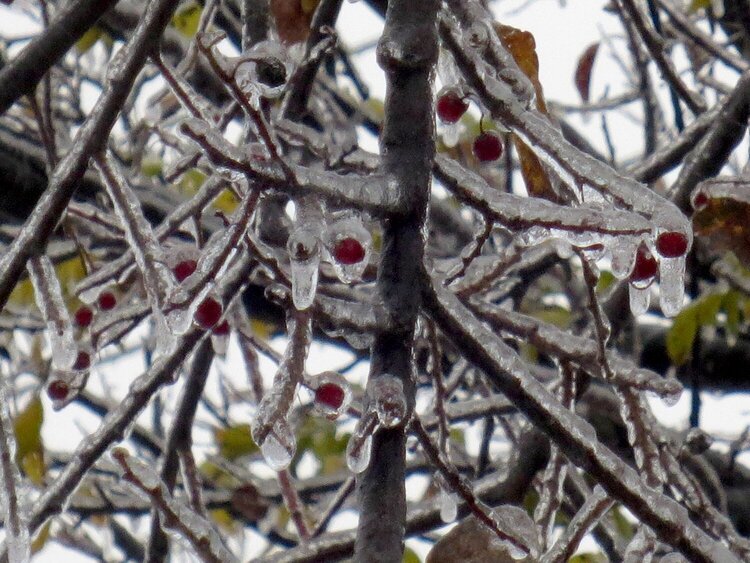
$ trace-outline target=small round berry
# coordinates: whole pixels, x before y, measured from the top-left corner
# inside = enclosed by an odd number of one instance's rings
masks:
[[[338,240],[335,244],[333,250],[333,256],[336,261],[341,264],[348,265],[356,264],[360,262],[365,258],[366,252],[364,247],[360,241],[355,238],[349,237]]]
[[[502,143],[499,136],[497,134],[490,132],[482,132],[474,141],[472,151],[476,158],[481,162],[489,162],[498,160],[502,154],[503,150]]]
[[[230,332],[230,327],[228,322],[229,321],[225,320],[213,327],[212,331],[214,335],[221,336],[227,336]]]
[[[211,297],[207,297],[197,308],[194,314],[194,320],[199,326],[205,329],[211,328],[219,322],[223,311],[222,305],[215,299]]]
[[[634,267],[629,279],[634,282],[643,281],[651,279],[657,274],[658,264],[646,245],[642,243],[639,247],[636,256]]]
[[[688,246],[688,239],[686,235],[681,232],[672,231],[668,232],[664,232],[658,235],[656,241],[656,248],[660,255],[666,258],[675,258],[683,255],[687,252]]]
[[[695,196],[692,203],[694,209],[698,210],[704,207],[708,204],[708,197],[703,191],[699,191]]]
[[[326,382],[315,389],[315,401],[335,411],[339,409],[343,403],[345,398],[345,390],[340,385],[330,382]]]
[[[86,327],[90,325],[93,319],[93,312],[91,308],[83,304],[74,314],[74,318],[75,324],[79,327]]]
[[[184,260],[180,262],[173,267],[173,273],[178,282],[181,283],[192,274],[196,270],[197,266],[197,261],[188,259],[190,260]]]
[[[99,307],[103,310],[111,310],[116,306],[117,302],[115,295],[109,291],[105,291],[100,293],[98,297],[98,303]]]
[[[79,351],[75,362],[72,369],[80,371],[85,370],[89,368],[91,364],[91,358],[89,353],[85,351]]]
[[[57,401],[61,401],[67,398],[69,391],[69,387],[67,383],[60,380],[56,380],[51,382],[47,388],[47,393],[49,397],[53,400]]]
[[[437,114],[440,120],[446,123],[451,124],[456,123],[467,110],[469,105],[467,101],[463,98],[454,90],[449,90],[438,96],[436,107]]]

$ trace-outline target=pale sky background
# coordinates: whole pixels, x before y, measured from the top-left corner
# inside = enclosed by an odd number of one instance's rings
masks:
[[[579,96],[572,82],[577,59],[585,48],[605,35],[620,34],[617,18],[602,12],[603,1],[571,0],[513,0],[494,3],[495,15],[501,22],[533,32],[540,62],[540,77],[547,99],[572,104],[579,103]],[[42,433],[46,445],[54,449],[73,449],[78,442],[97,427],[99,419],[74,404],[56,414],[45,397],[45,422]],[[746,395],[704,396],[702,417],[703,427],[711,433],[728,439],[736,437],[750,422]],[[95,366],[89,384],[91,390],[118,400],[124,396],[130,382],[144,370],[142,356],[132,353],[115,364],[101,362]],[[363,3],[345,2],[338,27],[342,43],[353,50],[375,44],[383,25]],[[617,68],[610,48],[602,44],[594,67],[590,99],[597,100],[608,88],[610,97],[629,89],[624,76]],[[642,146],[640,129],[623,116],[610,119],[609,126],[619,158],[638,155]],[[314,345],[308,361],[308,370],[312,373],[343,367],[352,359],[348,353],[330,346]],[[234,340],[226,359],[216,361],[208,386],[209,396],[218,397],[218,374],[243,383],[242,364]],[[360,51],[354,59],[373,96],[382,99],[384,91],[383,75],[376,63],[374,48]],[[651,401],[657,416],[674,428],[686,428],[689,411],[689,394],[685,393],[676,406],[668,407],[658,400]],[[0,33],[6,36],[21,36],[31,31],[29,20],[4,6],[0,6]],[[33,561],[91,561],[86,557],[66,549],[55,542],[49,542]],[[601,151],[605,150],[598,114],[589,118],[573,117],[570,121],[591,135],[590,139]],[[212,437],[208,428],[198,427],[194,433],[197,451],[210,445]],[[231,410],[237,422],[251,422],[251,408],[238,405]],[[353,383],[365,383],[367,364],[361,363],[348,376]],[[426,485],[426,478],[414,478],[408,482],[410,496],[418,495]],[[354,520],[350,514],[344,513],[333,521],[332,529],[352,527]],[[162,392],[166,404],[170,406],[179,395],[180,383]],[[477,449],[478,427],[467,428],[469,451]],[[423,558],[428,548],[424,542],[408,541]],[[269,381],[273,374],[273,365],[261,356],[262,366]],[[261,463],[253,464],[253,470],[268,477],[274,475]],[[378,150],[375,139],[362,138],[362,145],[369,150]],[[259,537],[249,532],[245,540],[261,548]],[[190,561],[196,559],[184,552],[173,561]],[[622,40],[615,40],[615,52],[624,53]],[[85,524],[84,531],[99,535],[102,531]],[[273,345],[283,352],[284,341],[278,338]],[[139,420],[147,426],[150,420],[148,411]],[[633,104],[628,111],[640,112],[639,104]],[[199,411],[198,418],[212,420],[203,412]],[[135,335],[130,339],[135,343],[140,336]],[[112,560],[118,560],[114,551]]]

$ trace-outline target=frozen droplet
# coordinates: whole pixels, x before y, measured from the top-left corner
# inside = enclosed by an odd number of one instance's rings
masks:
[[[490,34],[487,24],[485,22],[475,21],[465,33],[465,42],[471,47],[477,49],[484,49],[488,45]]]
[[[402,381],[394,376],[388,374],[384,374],[370,379],[368,386],[368,391],[380,424],[384,427],[388,428],[393,427],[403,422],[407,412],[407,404]]]
[[[68,369],[72,367],[76,360],[78,353],[77,347],[73,330],[67,330],[56,323],[52,322],[47,325],[47,333],[50,345],[52,357],[52,366],[57,369]]]
[[[611,254],[611,270],[614,276],[618,279],[624,279],[629,275],[635,262],[636,253],[640,240],[634,237],[624,236],[619,236],[611,239],[608,246]]]
[[[228,348],[229,339],[228,335],[223,334],[219,334],[211,333],[211,339],[212,347],[215,354],[221,356],[225,356]]]
[[[354,473],[358,474],[364,471],[369,464],[370,460],[372,441],[372,435],[368,434],[365,436],[357,435],[356,433],[351,436],[347,445],[346,454],[346,460],[348,468]]]
[[[633,315],[636,316],[647,312],[650,302],[650,284],[644,288],[639,288],[636,282],[631,282],[629,285],[629,296],[630,308]]]
[[[661,394],[661,398],[665,405],[670,407],[674,406],[678,403],[684,392],[684,388],[680,385],[676,385],[673,391],[665,392]]]
[[[279,419],[273,427],[261,445],[261,452],[265,460],[271,469],[278,471],[285,469],[289,466],[296,451],[296,441],[289,425],[284,419]]]
[[[547,228],[536,225],[518,234],[518,239],[519,243],[525,246],[534,246],[550,238],[550,232]]]
[[[441,127],[442,140],[447,148],[452,148],[458,145],[460,139],[462,128],[461,122],[457,121],[456,123],[444,124]]]
[[[684,295],[685,255],[675,258],[662,258],[659,263],[660,279],[660,305],[663,312],[667,317],[672,317],[678,314],[682,307]]]
[[[277,97],[282,94],[292,70],[287,55],[279,43],[275,41],[263,41],[255,45],[250,52],[243,56],[241,61],[237,64],[234,74],[234,79],[239,89],[252,99],[259,96],[269,98]]]
[[[317,287],[320,256],[320,247],[319,236],[315,229],[305,228],[304,227],[295,230],[288,240],[287,248],[290,258],[292,293],[293,303],[298,310],[304,310],[310,307],[313,303]]]
[[[506,542],[505,545],[507,551],[511,558],[515,560],[520,560],[524,559],[528,556],[528,552],[521,547],[517,546],[510,542]]]
[[[462,75],[459,71],[452,55],[447,49],[442,49],[439,56],[437,68],[438,76],[443,85],[447,87],[456,85],[460,83]]]
[[[458,513],[458,503],[456,494],[441,486],[440,491],[440,516],[442,521],[447,524],[454,522]]]
[[[359,217],[353,215],[338,220],[331,224],[328,230],[326,245],[327,257],[333,266],[337,276],[342,282],[347,283],[360,280],[368,264],[372,245],[372,237]]]

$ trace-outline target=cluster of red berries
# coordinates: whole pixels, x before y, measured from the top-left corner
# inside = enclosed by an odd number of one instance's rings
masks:
[[[656,239],[655,244],[656,249],[660,256],[667,258],[676,258],[682,256],[687,252],[688,246],[688,237],[683,233],[675,231],[668,231],[659,234]],[[652,279],[656,276],[658,268],[658,263],[656,259],[649,250],[645,243],[641,243],[636,253],[634,266],[629,278],[630,282],[643,282]]]
[[[449,124],[457,123],[460,118],[467,110],[469,106],[465,96],[461,96],[455,89],[446,89],[438,95],[436,106],[436,111],[439,118],[442,122]],[[498,160],[502,154],[503,150],[502,142],[500,138],[496,133],[489,131],[482,131],[473,142],[472,151],[476,158],[481,162],[492,162]]]

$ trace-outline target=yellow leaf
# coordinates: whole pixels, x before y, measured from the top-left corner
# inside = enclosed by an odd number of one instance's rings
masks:
[[[180,33],[189,38],[192,38],[197,32],[202,11],[201,6],[194,2],[192,2],[176,12],[172,19],[172,24]]]
[[[41,436],[41,429],[43,421],[43,408],[41,399],[37,396],[28,403],[25,409],[19,412],[13,423],[16,442],[16,463],[20,466],[24,473],[34,484],[41,485],[44,480],[45,469],[43,444]]]
[[[239,529],[237,523],[229,512],[224,509],[214,509],[209,512],[211,519],[225,532],[230,534],[235,532]]]
[[[269,340],[276,330],[276,326],[272,323],[266,322],[258,318],[250,318],[250,327],[252,334],[264,340]]]
[[[696,12],[701,9],[709,9],[711,6],[711,0],[692,0],[689,7],[687,12],[691,14]]]
[[[217,197],[214,201],[213,206],[228,215],[234,212],[237,207],[239,202],[233,191],[225,188]]]
[[[95,25],[88,29],[75,44],[76,50],[81,54],[85,53],[102,37],[103,33],[101,28]]]
[[[48,521],[39,531],[33,540],[31,546],[31,551],[33,555],[42,549],[46,543],[50,535],[50,522]]]

